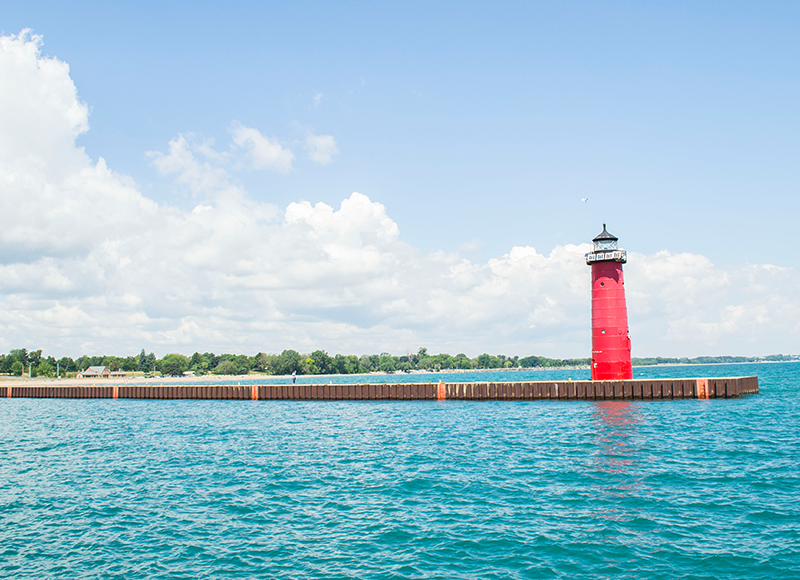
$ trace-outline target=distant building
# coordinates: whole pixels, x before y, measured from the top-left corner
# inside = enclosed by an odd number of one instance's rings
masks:
[[[123,371],[111,371],[107,366],[90,366],[85,370],[77,373],[75,378],[125,378],[127,374]]]

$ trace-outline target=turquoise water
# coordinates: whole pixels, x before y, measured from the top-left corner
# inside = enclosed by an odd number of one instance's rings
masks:
[[[590,368],[539,370],[529,369],[472,371],[351,375],[335,375],[297,376],[297,384],[319,384],[412,383],[445,381],[449,383],[458,382],[495,382],[572,380],[590,380]],[[760,363],[756,364],[725,364],[648,367],[633,367],[633,378],[655,378],[670,377],[675,378],[694,377],[749,376],[772,373],[772,363]],[[191,384],[233,385],[268,384],[290,384],[293,380],[287,376],[256,376],[203,377],[193,380]],[[116,384],[162,384],[162,378],[121,381],[98,381],[97,384],[111,385]],[[799,363],[784,363],[790,365]]]
[[[759,375],[761,394],[733,400],[686,400],[655,402],[349,402],[0,399],[0,578],[491,578],[800,578],[800,364],[778,364],[634,369],[650,376]],[[543,381],[556,377],[538,372]]]

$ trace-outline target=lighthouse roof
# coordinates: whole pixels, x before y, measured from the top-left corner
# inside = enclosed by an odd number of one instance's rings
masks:
[[[617,237],[607,231],[605,222],[603,225],[603,231],[594,238],[592,242],[609,241],[617,241],[618,239]]]

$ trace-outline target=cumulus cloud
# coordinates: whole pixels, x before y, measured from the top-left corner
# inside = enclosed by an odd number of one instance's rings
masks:
[[[632,254],[626,273],[631,283],[626,283],[633,332],[638,332],[647,348],[647,354],[657,354],[657,347],[672,352],[761,353],[763,346],[772,343],[774,350],[797,348],[800,337],[800,305],[796,298],[800,285],[800,274],[796,269],[764,264],[748,264],[719,267],[703,256],[692,254],[673,254],[663,251],[649,256]]]
[[[239,193],[237,189],[231,185],[228,172],[218,163],[225,160],[226,156],[213,150],[211,142],[196,142],[192,135],[186,136],[180,135],[169,142],[168,152],[151,151],[146,154],[152,160],[154,165],[162,175],[175,175],[175,182],[187,187],[194,196],[204,198]],[[197,159],[198,152],[206,159]]]
[[[155,169],[190,190],[198,203],[188,212],[143,197],[129,178],[88,157],[74,139],[88,128],[88,108],[79,100],[66,63],[40,55],[41,39],[25,34],[0,38],[0,86],[15,87],[0,96],[0,350],[23,346],[59,354],[156,352],[316,350],[347,353],[400,352],[426,345],[433,351],[581,356],[589,351],[589,275],[583,256],[586,245],[563,245],[545,254],[531,247],[516,247],[486,262],[472,261],[460,253],[424,252],[406,243],[384,206],[361,193],[351,193],[339,205],[298,201],[283,209],[255,201],[229,179],[236,152],[216,152],[212,144],[188,134],[176,136],[162,151],[149,153]],[[650,256],[631,254],[626,274],[635,355],[764,354],[797,344],[800,334],[798,270],[761,265],[717,266],[701,255],[658,253]],[[232,132],[235,144],[254,164],[259,157],[272,168],[291,168],[291,152],[250,128],[237,125]]]
[[[258,169],[271,169],[283,173],[288,173],[292,168],[292,163],[295,157],[291,150],[282,146],[277,140],[266,137],[257,129],[244,126],[235,121],[231,128],[233,142],[246,153],[253,168]]]
[[[46,158],[52,160],[50,171],[62,169],[53,162],[72,163],[81,156],[81,150],[73,146],[75,138],[88,130],[88,106],[78,99],[76,87],[69,75],[69,66],[62,61],[41,56],[42,38],[26,29],[18,35],[0,37],[0,47],[3,57],[0,61],[0,77],[3,83],[3,89],[0,93],[0,154],[5,159],[12,157],[34,163],[37,159]]]
[[[333,136],[329,135],[312,135],[307,136],[305,143],[305,149],[307,150],[309,158],[316,163],[324,165],[332,162],[332,156],[338,153],[339,149]]]

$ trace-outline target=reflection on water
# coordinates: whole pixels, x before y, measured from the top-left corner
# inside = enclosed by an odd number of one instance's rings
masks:
[[[593,493],[598,506],[597,516],[604,519],[627,521],[639,515],[631,511],[631,504],[622,500],[641,494],[643,477],[640,465],[642,455],[639,437],[639,428],[643,420],[637,404],[629,401],[606,401],[593,404],[593,416],[596,427],[596,434],[594,450],[587,469],[594,475]]]
[[[598,427],[598,438],[599,458],[606,461],[607,467],[603,470],[612,473],[618,473],[636,464],[635,450],[633,446],[633,440],[637,434],[637,426],[641,419],[638,408],[634,403],[627,401],[605,401],[595,403],[594,407],[596,423]]]

